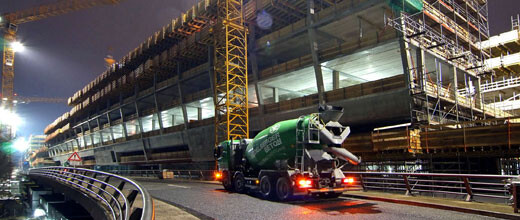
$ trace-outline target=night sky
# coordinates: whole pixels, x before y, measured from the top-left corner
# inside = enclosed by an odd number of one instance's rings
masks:
[[[68,97],[83,87],[105,70],[103,58],[109,53],[118,60],[141,43],[159,29],[191,7],[197,1],[193,0],[128,0],[116,6],[104,6],[76,12],[35,22],[19,25],[18,37],[27,47],[23,53],[17,53],[15,68],[15,93],[21,96],[32,97]],[[32,103],[17,106],[18,113],[25,121],[18,135],[25,136],[32,134],[41,134],[46,126],[71,108],[65,104]],[[520,0],[489,0],[489,16],[491,35],[510,30],[511,26],[510,17],[520,12]],[[5,0],[0,3],[0,13],[9,12],[55,1],[56,0]],[[108,48],[113,48],[111,53]]]

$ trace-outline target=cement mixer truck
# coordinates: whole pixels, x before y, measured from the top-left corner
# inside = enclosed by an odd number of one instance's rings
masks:
[[[345,177],[341,169],[345,164],[352,164],[356,165],[360,163],[360,159],[345,149],[340,147],[350,133],[349,127],[342,125],[338,122],[343,113],[343,108],[321,105],[317,113],[302,116],[296,119],[287,120],[278,122],[258,133],[253,139],[229,140],[221,142],[215,150],[215,156],[218,162],[218,171],[217,176],[226,190],[242,193],[249,191],[258,191],[261,197],[268,199],[274,199],[285,201],[297,195],[309,195],[321,197],[338,197],[346,190],[346,186],[352,183],[354,179]]]

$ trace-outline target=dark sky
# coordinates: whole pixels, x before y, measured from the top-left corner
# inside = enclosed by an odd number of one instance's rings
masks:
[[[18,53],[16,58],[15,81],[15,92],[21,96],[34,97],[68,97],[81,88],[105,70],[103,58],[108,54],[108,48],[113,48],[112,55],[118,60],[137,46],[153,33],[188,9],[194,4],[196,0],[128,0],[116,6],[106,6],[94,8],[30,23],[19,25],[18,37],[28,48],[22,53]],[[31,103],[23,105],[18,105],[17,111],[26,120],[18,135],[24,136],[43,133],[43,128],[65,112],[71,110],[68,106],[61,104]],[[510,30],[510,16],[520,13],[520,0],[489,0],[489,13],[490,29],[493,34]],[[34,6],[56,0],[5,0],[0,3],[0,13]]]
[[[92,80],[105,70],[104,58],[109,52],[109,48],[113,48],[112,55],[118,60],[136,47],[155,32],[195,4],[196,0],[126,0],[116,6],[102,6],[30,23],[19,25],[18,37],[27,47],[23,53],[17,53],[15,61],[15,93],[21,96],[32,97],[68,97]],[[31,103],[23,105],[18,105],[17,110],[24,120],[24,125],[19,130],[19,135],[41,134],[46,126],[71,108],[63,104]],[[0,13],[3,13],[56,1],[57,0],[5,0],[0,3]]]

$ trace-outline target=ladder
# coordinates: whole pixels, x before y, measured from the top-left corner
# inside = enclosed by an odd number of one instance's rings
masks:
[[[305,130],[303,126],[304,121],[304,117],[299,117],[298,121],[296,125],[296,145],[295,164],[295,168],[300,170],[300,172],[303,172],[304,170],[305,149]]]

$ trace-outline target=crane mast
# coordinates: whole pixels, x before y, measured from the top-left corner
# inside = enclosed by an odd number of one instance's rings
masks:
[[[248,95],[247,62],[247,31],[243,14],[244,0],[218,0],[217,10],[218,20],[215,29],[215,36],[216,38],[214,42],[215,50],[214,100],[215,104],[215,144],[217,145],[222,141],[249,138]]]

